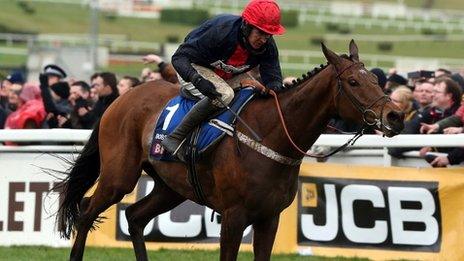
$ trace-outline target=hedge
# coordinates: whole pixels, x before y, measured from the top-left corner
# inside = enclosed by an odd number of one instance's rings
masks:
[[[209,18],[209,14],[207,10],[199,9],[172,9],[166,8],[168,9],[162,9],[161,12],[160,21],[163,23],[175,23],[189,25],[198,25],[200,24]]]

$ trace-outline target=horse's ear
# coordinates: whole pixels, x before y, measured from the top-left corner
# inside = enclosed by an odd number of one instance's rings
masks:
[[[338,72],[341,65],[341,60],[342,58],[332,51],[326,47],[324,43],[321,42],[322,52],[323,50],[324,55],[329,63],[330,64],[334,65]]]
[[[350,56],[351,57],[353,61],[358,62],[359,62],[358,48],[354,40],[352,39],[350,42],[349,46],[349,50]]]

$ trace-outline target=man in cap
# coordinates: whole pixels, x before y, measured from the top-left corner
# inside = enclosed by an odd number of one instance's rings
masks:
[[[44,67],[43,73],[39,76],[41,93],[46,112],[48,113],[46,120],[45,127],[51,128],[64,127],[63,125],[67,120],[72,110],[72,107],[68,100],[70,93],[70,88],[68,83],[61,80],[67,77],[67,76],[63,69],[56,65],[51,64]]]
[[[13,72],[6,77],[2,84],[3,89],[4,88],[8,88],[10,85],[14,84],[18,84],[23,85],[25,81],[21,72],[15,71],[17,72]]]
[[[51,86],[56,83],[62,80],[67,77],[67,75],[64,70],[60,67],[56,65],[52,64],[50,64],[46,66],[45,65],[42,75],[46,76],[48,80],[48,85]]]

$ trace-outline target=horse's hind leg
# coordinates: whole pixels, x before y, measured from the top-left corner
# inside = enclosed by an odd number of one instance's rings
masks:
[[[94,193],[88,200],[84,199],[81,203],[82,208],[77,227],[77,234],[70,256],[70,260],[82,260],[87,236],[95,221],[99,216],[103,212],[112,205],[118,202],[123,198],[125,194],[130,193],[134,188],[141,174],[140,163],[140,153],[132,153],[132,157],[126,158],[125,153],[114,153],[108,152],[102,160],[100,178]],[[115,149],[114,152],[120,151]]]
[[[224,211],[222,215],[221,227],[220,250],[220,261],[229,261],[236,260],[240,245],[243,236],[243,232],[248,224],[246,216],[244,210],[241,208],[231,208]]]
[[[266,261],[270,260],[272,250],[278,226],[279,220],[279,214],[278,216],[265,219],[257,221],[253,225],[254,234],[253,239],[253,247],[255,259],[253,260],[260,261]]]
[[[150,172],[148,169],[144,168],[155,180],[155,185],[151,193],[139,201],[128,207],[125,212],[134,249],[137,260],[148,260],[143,235],[143,230],[150,220],[158,215],[170,210],[186,200],[185,199],[166,185],[151,168]]]

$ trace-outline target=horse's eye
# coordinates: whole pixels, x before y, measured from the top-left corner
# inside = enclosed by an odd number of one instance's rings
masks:
[[[357,81],[353,79],[349,79],[348,82],[351,86],[358,86],[358,82]]]

